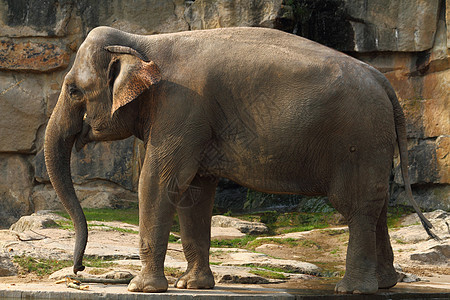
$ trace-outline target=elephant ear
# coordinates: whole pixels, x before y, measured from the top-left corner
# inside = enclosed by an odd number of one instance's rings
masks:
[[[109,52],[121,54],[112,59],[107,72],[109,84],[112,94],[112,102],[111,116],[121,107],[131,102],[153,85],[157,84],[161,79],[159,68],[153,61],[146,61],[144,57],[138,52],[132,48],[121,46],[109,46],[105,48]]]

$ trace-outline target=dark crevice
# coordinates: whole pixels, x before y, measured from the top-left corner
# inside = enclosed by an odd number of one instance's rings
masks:
[[[321,1],[311,0],[284,0],[283,4],[291,6],[293,10],[294,20],[290,27],[282,28],[278,28],[301,36],[338,50],[346,50],[354,48],[354,32],[350,21],[364,23],[364,21],[359,19],[350,17],[347,11],[345,0],[325,0]]]

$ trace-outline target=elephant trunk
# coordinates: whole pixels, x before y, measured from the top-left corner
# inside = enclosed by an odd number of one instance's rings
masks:
[[[71,150],[73,146],[78,129],[82,121],[69,125],[73,130],[68,130],[61,120],[67,120],[58,113],[56,108],[51,117],[46,130],[44,149],[45,161],[50,180],[60,200],[69,214],[73,222],[76,235],[74,254],[74,265],[73,270],[75,274],[85,268],[82,264],[83,257],[87,242],[88,233],[86,219],[75,192],[71,176],[70,165]],[[73,115],[69,118],[73,119]]]

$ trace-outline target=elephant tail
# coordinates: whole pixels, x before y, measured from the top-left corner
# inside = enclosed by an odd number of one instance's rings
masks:
[[[394,115],[395,126],[400,156],[400,165],[406,193],[409,201],[418,215],[423,226],[428,235],[435,240],[439,240],[439,237],[434,234],[430,229],[434,227],[429,220],[424,216],[416,202],[413,197],[410,181],[408,170],[408,151],[407,146],[406,123],[405,115],[394,90],[386,78],[383,75],[385,89],[393,107]]]

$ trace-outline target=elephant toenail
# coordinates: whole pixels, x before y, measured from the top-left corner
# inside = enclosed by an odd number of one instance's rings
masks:
[[[128,290],[131,291],[138,291],[138,288],[136,284],[134,283],[130,283],[128,287]]]
[[[351,146],[350,148],[350,152],[355,152],[356,151],[356,147],[355,146]]]

